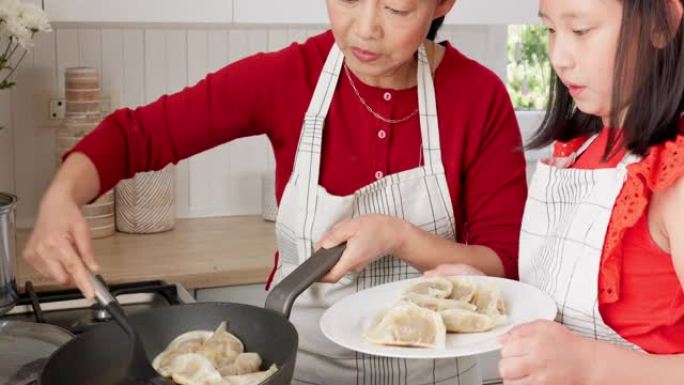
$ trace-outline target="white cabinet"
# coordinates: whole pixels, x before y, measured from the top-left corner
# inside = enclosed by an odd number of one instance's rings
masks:
[[[328,24],[327,8],[325,0],[233,0],[234,4],[234,22],[241,23],[276,24]]]
[[[221,24],[235,23],[246,24],[292,24],[315,25],[328,24],[326,4],[325,0],[139,0],[44,0],[45,8],[52,22],[81,23],[85,22],[102,23],[158,23]],[[517,24],[537,22],[537,8],[538,0],[459,0],[447,19],[447,24]]]
[[[535,24],[539,22],[538,13],[538,0],[459,0],[446,18],[446,24]]]
[[[265,284],[256,284],[252,285],[245,285],[217,288],[196,290],[195,299],[200,302],[226,302],[246,304],[259,307],[263,307],[268,293],[265,289]]]
[[[543,121],[544,116],[544,112],[540,111],[517,111],[516,115],[521,131],[523,138],[523,143],[528,143]],[[552,146],[548,146],[541,149],[525,151],[527,180],[529,185],[529,183],[534,172],[538,161],[550,157],[552,154]]]
[[[324,0],[295,0],[291,1],[275,0],[234,0],[234,22],[239,23],[282,24],[306,24],[313,23],[328,24],[326,5]],[[446,24],[525,24],[537,22],[537,12],[538,0],[459,0],[447,18]]]
[[[45,0],[45,9],[53,23],[67,22],[80,23],[86,22],[105,23],[217,23],[223,24],[231,23],[233,19],[232,7],[234,3],[230,0],[160,0]]]

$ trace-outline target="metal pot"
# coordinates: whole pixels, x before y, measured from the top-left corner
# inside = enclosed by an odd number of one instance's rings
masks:
[[[16,303],[18,299],[18,294],[16,284],[16,265],[15,244],[16,240],[15,211],[17,197],[11,194],[0,192],[0,316],[9,311]]]

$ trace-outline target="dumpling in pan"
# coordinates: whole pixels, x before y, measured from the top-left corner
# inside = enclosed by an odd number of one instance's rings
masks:
[[[217,367],[223,367],[228,363],[232,363],[238,355],[244,352],[244,344],[235,336],[227,331],[227,326],[226,322],[222,322],[212,335],[208,338],[197,352],[210,360]]]
[[[152,363],[153,368],[166,377],[170,377],[170,367],[174,359],[180,355],[190,353],[195,353],[201,348],[205,341],[209,339],[214,332],[209,331],[192,331],[180,335],[170,342],[166,349],[156,356]]]
[[[404,294],[403,300],[410,302],[427,309],[438,311],[454,308],[461,308],[474,311],[476,310],[476,306],[467,302],[453,299],[437,298],[412,292]]]
[[[414,293],[428,296],[436,298],[448,298],[452,292],[453,284],[447,279],[439,277],[423,279],[405,289],[403,293],[405,295],[409,293]]]
[[[402,302],[377,316],[370,326],[365,334],[365,338],[372,343],[393,346],[440,348],[445,346],[446,338],[446,330],[441,316],[437,313],[409,302]]]
[[[448,332],[457,333],[472,333],[489,331],[499,324],[500,319],[497,315],[484,314],[464,309],[456,308],[451,308],[453,309],[444,310],[440,312],[442,318]]]
[[[219,372],[215,369],[212,363],[205,356],[195,353],[189,353],[176,356],[173,361],[170,367],[171,377],[176,384],[183,385],[224,385],[223,379]]]
[[[222,376],[239,375],[254,373],[259,371],[262,364],[262,359],[258,353],[242,353],[237,356],[232,363],[224,366],[216,366]]]
[[[459,300],[465,302],[471,302],[475,294],[478,290],[477,284],[473,282],[473,280],[468,277],[464,276],[455,276],[447,278],[452,284],[453,287],[449,299]]]
[[[493,284],[481,284],[474,296],[471,302],[477,307],[477,311],[484,314],[490,314],[496,316],[505,316],[506,312],[506,307],[502,296],[497,286]]]
[[[269,369],[265,371],[241,375],[228,376],[224,377],[224,385],[256,385],[260,384],[266,380],[274,374],[278,370],[274,363]]]

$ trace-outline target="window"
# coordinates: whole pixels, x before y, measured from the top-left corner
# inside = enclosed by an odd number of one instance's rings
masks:
[[[507,87],[515,108],[519,110],[545,110],[548,92],[548,87],[551,75],[551,68],[548,60],[547,51],[548,34],[542,25],[510,25],[508,32],[508,53],[507,76],[508,82]]]

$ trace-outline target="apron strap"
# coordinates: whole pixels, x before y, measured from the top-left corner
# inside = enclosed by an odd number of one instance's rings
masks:
[[[317,186],[319,179],[321,150],[322,146],[322,134],[325,121],[339,78],[344,60],[344,56],[337,45],[333,44],[319,78],[311,101],[305,115],[297,149],[293,171],[295,175],[307,178]]]
[[[422,142],[422,153],[427,174],[440,174],[444,172],[441,153],[440,134],[437,112],[436,99],[432,71],[424,44],[419,47],[418,54],[418,74],[417,81],[419,112]]]
[[[306,113],[295,159],[294,172],[298,175],[308,179],[313,188],[319,185],[320,159],[322,144],[322,135],[326,117],[338,82],[344,60],[344,56],[337,45],[333,44],[317,84],[312,100]],[[421,45],[418,51],[418,75],[417,73],[419,113],[422,143],[422,153],[427,174],[443,173],[444,169],[442,161],[440,139],[440,134],[433,77],[425,46]]]
[[[627,151],[617,166],[624,168],[632,164],[637,163],[641,161],[642,157]],[[582,144],[583,145],[571,155],[572,159],[571,164],[574,164],[577,158],[588,149],[591,144],[597,139],[598,135],[599,134],[595,134]]]
[[[292,180],[307,187],[306,192],[298,195],[299,207],[306,208],[307,215],[303,216],[303,222],[298,227],[298,236],[308,240],[313,231],[313,219],[317,204],[317,191],[319,187],[320,167],[322,147],[322,140],[325,122],[339,79],[344,61],[344,55],[336,44],[333,44],[317,83],[313,96],[305,116],[296,154]],[[434,85],[425,45],[420,45],[418,52],[418,70],[417,74],[419,111],[422,145],[422,153],[424,160],[424,172],[428,175],[444,174],[444,168],[442,162],[439,129]],[[298,251],[302,257],[308,258],[313,250],[313,244],[308,244]]]
[[[592,136],[579,147],[573,154],[574,157],[577,158],[586,151],[593,142],[598,138],[598,134],[595,134]]]
[[[638,155],[634,154],[630,152],[627,152],[621,161],[620,160],[619,166],[627,168],[626,167],[632,164],[640,162],[642,159],[642,157]]]
[[[313,231],[314,219],[317,202],[317,191],[319,184],[323,129],[327,115],[339,78],[344,60],[344,56],[337,44],[333,44],[320,76],[310,104],[305,116],[296,154],[293,179],[306,186],[306,190],[298,194],[299,206],[305,208],[307,215],[302,215],[301,219],[303,222],[298,225],[299,236],[304,240],[309,239]],[[310,240],[298,245],[298,254],[306,259],[313,253],[314,245]]]

